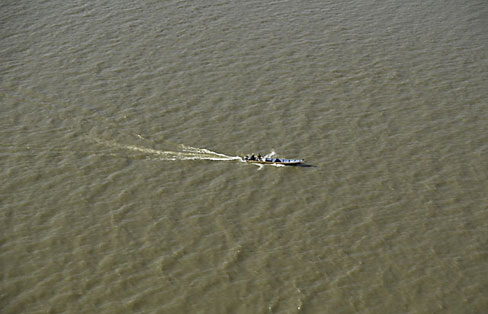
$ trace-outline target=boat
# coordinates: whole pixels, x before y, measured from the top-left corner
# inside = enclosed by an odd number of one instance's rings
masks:
[[[247,156],[244,157],[244,161],[248,163],[261,164],[283,165],[289,166],[302,164],[305,160],[298,159],[294,159],[272,158],[267,157],[263,158],[259,156],[257,158],[253,155],[249,156],[251,157]]]

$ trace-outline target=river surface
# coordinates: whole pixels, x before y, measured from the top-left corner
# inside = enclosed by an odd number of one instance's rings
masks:
[[[354,0],[337,1],[175,0],[19,1],[7,0],[0,3],[0,309],[4,313],[486,313],[488,306],[488,5],[485,0],[448,1]],[[306,160],[303,168],[247,165],[240,157],[251,153]]]

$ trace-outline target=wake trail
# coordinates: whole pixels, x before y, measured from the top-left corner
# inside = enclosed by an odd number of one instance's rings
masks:
[[[106,141],[95,139],[96,142],[106,145],[110,147],[132,151],[154,156],[161,160],[171,161],[184,160],[203,160],[224,161],[228,161],[237,160],[242,161],[242,158],[238,156],[231,156],[206,149],[202,148],[197,148],[184,145],[179,145],[181,149],[180,151],[167,151],[154,149],[133,145],[129,145],[121,144],[114,142]]]
[[[174,150],[159,150],[135,145],[121,144],[116,142],[91,138],[98,143],[114,148],[129,151],[145,154],[148,158],[167,161],[201,160],[220,161],[235,161],[246,162],[241,156],[232,156],[202,148],[198,148],[180,144],[176,146],[180,149]],[[277,164],[252,164],[255,165],[261,170],[266,166],[281,167],[285,167],[285,165]],[[265,156],[265,158],[271,158],[277,154],[273,151]]]

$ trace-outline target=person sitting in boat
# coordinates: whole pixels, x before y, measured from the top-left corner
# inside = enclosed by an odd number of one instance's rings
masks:
[[[256,160],[256,158],[254,154],[252,154],[249,160]]]
[[[258,154],[258,157],[257,157],[259,161],[262,161],[262,157],[261,154]]]

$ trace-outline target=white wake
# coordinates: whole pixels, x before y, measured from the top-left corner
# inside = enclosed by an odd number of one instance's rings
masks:
[[[99,143],[114,148],[123,150],[136,152],[144,154],[147,158],[168,161],[200,160],[225,161],[231,161],[235,160],[245,162],[243,158],[239,156],[232,156],[202,148],[193,147],[181,144],[177,145],[177,149],[173,150],[159,150],[135,145],[121,144],[116,142],[97,139],[92,139]],[[265,164],[252,163],[252,165],[258,166],[258,170],[262,170],[264,166],[285,167],[283,164]],[[272,158],[278,154],[273,151],[264,156],[264,158]]]
[[[115,142],[99,140],[100,139],[95,139],[96,142],[115,148],[133,151],[149,155],[161,160],[175,161],[178,160],[202,160],[225,161],[237,160],[242,161],[242,158],[238,156],[231,156],[202,148],[197,148],[184,145],[179,145],[180,149],[173,151],[160,150],[149,148],[133,145],[120,144]]]

